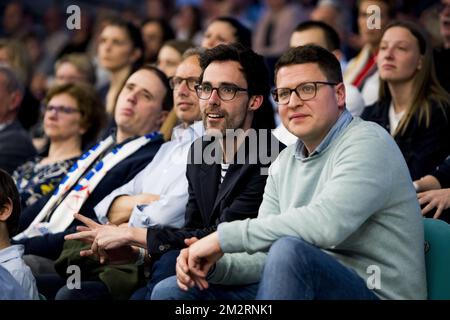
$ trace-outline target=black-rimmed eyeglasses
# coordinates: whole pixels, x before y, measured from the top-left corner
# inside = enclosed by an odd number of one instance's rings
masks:
[[[221,85],[218,87],[213,87],[208,84],[202,84],[195,87],[197,95],[199,99],[206,100],[210,98],[214,90],[216,90],[218,95],[221,100],[226,101],[233,100],[237,92],[246,92],[249,90],[233,85]]]
[[[175,77],[170,78],[169,82],[171,89],[178,89],[180,85],[181,85],[183,81],[186,81],[187,86],[190,91],[195,91],[195,87],[198,83],[199,85],[199,78],[197,77],[189,77],[187,78],[179,77],[173,76]]]
[[[334,86],[338,84],[338,83],[318,81],[313,81],[309,82],[300,83],[295,89],[285,88],[276,88],[271,91],[272,96],[274,100],[279,104],[283,105],[289,103],[292,92],[295,92],[298,97],[303,101],[307,101],[316,97],[317,91],[319,85],[327,85]]]

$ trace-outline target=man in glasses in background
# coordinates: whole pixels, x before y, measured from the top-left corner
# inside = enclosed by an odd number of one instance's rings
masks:
[[[221,45],[208,50],[199,57],[202,73],[196,89],[206,135],[192,144],[188,158],[187,170],[188,190],[189,194],[185,214],[185,225],[181,228],[159,225],[151,226],[133,233],[139,237],[122,237],[123,241],[109,241],[107,237],[100,233],[96,234],[94,253],[101,256],[104,249],[125,248],[137,243],[145,247],[153,262],[151,276],[147,285],[146,299],[150,298],[153,288],[158,282],[176,273],[175,266],[180,250],[195,240],[186,240],[194,237],[199,239],[215,231],[218,223],[256,217],[262,198],[267,176],[267,169],[283,147],[271,133],[270,129],[253,127],[254,115],[263,102],[263,96],[269,92],[268,72],[265,66],[263,57],[239,44],[232,45]],[[260,270],[247,270],[250,276],[246,280],[252,283]],[[87,238],[88,234],[79,233],[67,237],[72,239]],[[246,261],[241,261],[241,266],[245,266]],[[218,277],[224,271],[219,269]]]
[[[203,135],[204,130],[202,125],[199,105],[195,87],[199,82],[201,70],[199,63],[199,55],[202,49],[191,49],[183,55],[183,60],[176,70],[175,76],[170,79],[170,85],[173,90],[174,108],[180,124],[173,129],[172,140],[161,147],[153,161],[129,183],[115,190],[100,202],[95,208],[96,214],[100,222],[105,224],[109,222],[116,225],[128,222],[131,227],[145,227],[157,224],[169,225],[180,228],[184,223],[184,210],[187,200],[187,181],[185,181],[186,163],[189,148],[192,142]]]
[[[291,49],[280,58],[275,67],[276,88],[272,92],[285,127],[298,138],[297,143],[286,148],[271,166],[263,200],[256,219],[220,223],[217,231],[190,245],[185,258],[177,261],[177,276],[162,281],[154,289],[152,299],[182,299],[223,298],[223,292],[227,292],[227,297],[233,297],[231,292],[254,292],[249,298],[268,299],[426,299],[423,226],[419,208],[407,166],[392,137],[375,124],[353,117],[345,107],[345,91],[339,62],[333,54],[319,46],[309,45]],[[221,276],[228,276],[234,287],[215,286],[212,278],[224,262],[248,253],[246,266],[226,269]],[[258,265],[264,272],[256,274],[253,279],[261,277],[259,285],[248,285],[244,277],[248,270],[258,270]],[[267,259],[260,258],[260,254],[267,255]]]

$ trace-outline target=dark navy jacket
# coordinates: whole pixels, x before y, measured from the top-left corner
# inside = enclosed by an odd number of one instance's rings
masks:
[[[37,154],[28,133],[17,120],[16,121],[6,126],[3,130],[0,130],[0,168],[6,171],[10,174],[12,174],[16,168]]]
[[[425,121],[419,122],[417,117],[413,118],[406,129],[405,134],[397,134],[394,138],[402,153],[408,166],[412,179],[417,180],[424,176],[433,172],[444,160],[450,153],[450,106],[444,111],[436,105],[432,105],[431,109],[430,126],[426,127]],[[390,132],[389,117],[389,111],[390,101],[381,101],[365,108],[361,116],[365,120],[376,122]]]
[[[441,186],[441,188],[450,188],[450,155],[449,155],[444,162],[440,165],[438,167],[432,174],[435,178],[436,177],[439,182]]]
[[[201,238],[215,231],[219,223],[256,217],[262,200],[267,177],[267,170],[271,163],[285,147],[271,134],[269,129],[269,134],[263,139],[258,135],[258,143],[253,145],[253,149],[249,147],[249,140],[245,140],[245,159],[244,163],[235,162],[229,166],[224,180],[220,184],[221,174],[221,162],[209,164],[202,157],[198,164],[195,160],[196,154],[204,152],[207,148],[211,149],[213,142],[206,137],[200,138],[192,144],[189,159],[191,160],[187,167],[188,190],[189,196],[185,214],[185,227],[177,229],[165,226],[153,226],[147,229],[147,243],[149,255],[158,257],[170,250],[176,250],[185,247],[184,239],[192,237]],[[261,162],[261,155],[268,158]]]

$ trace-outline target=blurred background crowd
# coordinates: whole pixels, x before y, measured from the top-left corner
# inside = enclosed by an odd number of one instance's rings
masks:
[[[19,119],[27,130],[36,124],[39,111],[36,102],[41,100],[50,86],[56,82],[75,80],[67,69],[70,63],[55,62],[69,54],[78,53],[83,54],[72,58],[85,70],[76,76],[84,77],[105,95],[105,88],[109,83],[112,90],[106,97],[106,108],[110,111],[113,97],[117,87],[112,76],[115,72],[110,64],[115,63],[112,58],[103,53],[99,45],[101,40],[100,35],[108,21],[118,16],[140,28],[145,48],[145,62],[157,63],[159,51],[166,41],[177,39],[168,43],[167,52],[161,52],[166,59],[159,61],[161,68],[170,74],[175,68],[174,61],[166,57],[177,57],[177,53],[191,45],[213,46],[215,41],[224,41],[228,39],[215,39],[218,35],[222,37],[221,31],[211,30],[212,35],[205,35],[208,26],[216,17],[232,16],[252,31],[251,44],[255,51],[265,56],[272,64],[289,46],[289,38],[296,25],[308,19],[324,21],[333,27],[340,34],[343,61],[348,61],[356,55],[364,45],[366,40],[358,27],[358,10],[355,0],[292,0],[139,0],[135,1],[115,0],[77,1],[24,0],[20,1],[1,1],[0,6],[1,17],[0,34],[0,61],[11,63],[27,88],[25,96],[24,108],[20,110]],[[435,46],[439,46],[443,41],[440,31],[439,20],[440,0],[420,0],[398,1],[392,0],[392,10],[397,18],[417,21],[427,30]],[[65,12],[70,5],[78,5],[81,10],[81,28],[77,30],[69,30],[66,23],[72,13]],[[91,62],[95,69],[95,75],[89,70]],[[68,77],[63,71],[69,72]]]

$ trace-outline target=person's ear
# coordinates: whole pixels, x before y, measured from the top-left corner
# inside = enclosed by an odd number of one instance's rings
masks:
[[[87,124],[85,124],[84,125],[83,120],[81,116],[79,122],[79,127],[78,132],[80,136],[84,135],[88,130]]]
[[[9,107],[11,111],[16,110],[20,105],[22,101],[23,95],[20,91],[16,91],[11,93],[11,102]]]
[[[85,126],[80,125],[80,127],[78,131],[81,136],[85,134],[87,132],[87,128],[83,127]]]
[[[250,97],[248,104],[248,110],[254,111],[258,109],[259,109],[263,102],[263,98],[264,99],[262,95],[254,95]]]
[[[169,114],[169,111],[165,110],[162,110],[160,113],[160,114],[157,120],[157,124],[160,129],[161,127],[162,126],[164,122],[167,118]]]
[[[422,55],[419,59],[417,67],[417,70],[421,70],[423,62],[423,57]]]
[[[0,209],[0,222],[6,222],[6,221],[10,216],[13,210],[13,206],[12,202],[10,198],[8,198],[8,200]]]
[[[343,109],[345,106],[346,97],[345,90],[345,86],[343,82],[342,82],[335,86],[335,91],[337,102],[339,109]]]

